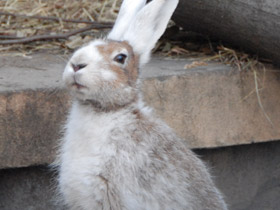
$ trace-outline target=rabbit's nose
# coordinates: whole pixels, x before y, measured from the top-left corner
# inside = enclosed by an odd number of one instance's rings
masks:
[[[74,65],[76,64],[71,64],[74,71],[75,72],[76,72],[86,67],[88,65],[84,64],[80,64]]]

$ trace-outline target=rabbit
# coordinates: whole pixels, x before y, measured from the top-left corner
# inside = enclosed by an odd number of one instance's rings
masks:
[[[222,195],[215,186],[207,169],[203,162],[188,148],[183,139],[179,138],[171,128],[154,114],[153,109],[144,104],[140,90],[139,69],[150,60],[150,54],[152,49],[165,30],[169,20],[178,4],[178,0],[153,0],[148,3],[144,0],[124,0],[122,4],[114,26],[105,39],[97,39],[78,49],[69,60],[63,73],[63,82],[73,98],[73,102],[66,122],[57,160],[58,180],[58,188],[63,200],[69,209],[76,210],[183,210],[226,210],[227,208]]]

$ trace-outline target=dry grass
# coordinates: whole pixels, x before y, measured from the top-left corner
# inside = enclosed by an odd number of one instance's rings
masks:
[[[204,59],[207,60],[217,60],[225,64],[235,67],[240,71],[244,71],[253,70],[257,68],[263,68],[263,65],[259,62],[257,58],[245,53],[237,51],[233,49],[228,48],[223,46],[218,46],[217,49],[217,51],[215,55],[209,58]]]
[[[48,35],[66,34],[76,30],[82,29],[88,26],[90,22],[113,22],[117,15],[121,0],[83,0],[79,1],[71,0],[0,0],[0,41],[13,40],[19,40],[25,37],[30,37]],[[195,51],[188,49],[187,44],[193,45],[193,43],[185,43],[181,41],[174,41],[167,40],[158,42],[154,51],[159,51],[166,56],[177,56],[184,57],[197,56],[199,57],[208,55],[208,57],[185,66],[185,69],[194,68],[206,65],[205,61],[210,61],[215,60],[234,67],[241,71],[252,71],[254,75],[255,89],[248,96],[256,92],[259,105],[268,121],[273,125],[269,117],[266,113],[263,107],[260,96],[260,92],[264,87],[264,82],[259,81],[258,73],[261,68],[265,74],[266,68],[257,59],[247,54],[222,46],[213,47],[210,42],[205,46],[199,44]],[[82,45],[95,37],[100,36],[104,31],[100,29],[98,30],[87,30],[65,38],[47,39],[43,41],[34,41],[23,44],[0,44],[0,54],[24,55],[33,53],[37,51],[46,50],[51,50],[52,53],[59,52],[67,53]]]
[[[0,41],[19,40],[25,37],[30,37],[46,35],[53,36],[59,34],[66,34],[75,30],[86,28],[91,22],[113,22],[116,17],[122,0],[83,0],[79,1],[71,0],[0,0]],[[231,49],[221,46],[214,47],[210,44],[203,45],[199,44],[193,44],[198,46],[195,51],[188,49],[186,41],[168,40],[161,40],[157,45],[154,51],[159,51],[165,56],[186,57],[195,56],[199,57],[212,54],[212,57],[200,61],[203,63],[208,60],[217,60],[236,67],[241,71],[246,70],[253,69],[260,65],[258,61],[247,54],[241,53]],[[49,49],[53,52],[67,52],[72,51],[95,37],[103,36],[104,30],[100,29],[84,31],[71,36],[59,39],[47,39],[43,41],[34,41],[23,44],[0,44],[0,54],[11,53],[14,55],[23,55]],[[173,37],[177,32],[174,33],[170,36]],[[188,41],[188,38],[183,39]]]
[[[80,1],[68,0],[0,0],[0,40],[8,40],[19,39],[24,37],[28,37],[42,35],[48,35],[61,34],[86,27],[89,21],[106,22],[112,22],[116,17],[121,0],[84,0]],[[30,53],[38,50],[47,49],[59,49],[65,51],[70,51],[92,38],[101,34],[100,30],[90,30],[72,37],[69,39],[56,39],[44,41],[34,42],[26,44],[0,45],[0,53],[15,51],[25,53]],[[30,18],[26,16],[54,17],[58,20],[54,20],[39,18]],[[67,22],[62,20],[81,20],[86,23],[81,23]],[[14,15],[6,15],[9,13]]]

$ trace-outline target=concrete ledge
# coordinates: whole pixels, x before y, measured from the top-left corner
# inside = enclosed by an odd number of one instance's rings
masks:
[[[256,72],[257,76],[257,84],[255,82],[255,76],[253,72],[242,72],[224,67],[224,69],[215,69],[215,66],[209,66],[204,69],[200,69],[186,70],[184,74],[175,76],[149,78],[144,81],[143,88],[146,101],[159,113],[159,115],[185,139],[187,140],[192,148],[204,148],[246,144],[276,140],[280,139],[280,97],[279,93],[280,87],[280,71],[275,72],[271,69]],[[256,92],[256,84],[259,89],[258,93],[260,98],[260,104]]]
[[[47,164],[52,162],[55,155],[55,147],[61,135],[59,135],[61,126],[67,112],[68,102],[69,101],[67,95],[61,91],[54,92],[42,90],[27,90],[22,92],[4,93],[0,96],[0,120],[1,118],[0,125],[0,168],[19,167],[42,164]]]
[[[263,142],[280,139],[280,101],[279,88],[280,72],[268,66],[266,71],[257,72],[260,99],[264,109],[259,104],[255,90],[256,86],[253,72],[239,72],[221,64],[213,63],[192,69],[184,70],[184,65],[192,63],[193,59],[181,60],[169,60],[156,57],[142,72],[144,97],[147,103],[155,108],[156,112],[187,141],[192,148],[210,148],[259,142]],[[20,167],[33,165],[48,164],[54,160],[55,148],[59,138],[59,131],[69,107],[69,97],[66,92],[61,89],[61,75],[67,59],[63,56],[44,54],[36,54],[31,58],[9,57],[0,57],[1,66],[0,73],[0,168]],[[265,114],[270,118],[272,125],[266,118]]]

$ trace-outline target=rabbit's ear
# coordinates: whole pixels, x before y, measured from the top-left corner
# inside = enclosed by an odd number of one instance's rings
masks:
[[[152,49],[155,45],[158,40],[164,32],[171,17],[174,11],[177,6],[179,0],[153,0],[141,9],[133,20],[121,39],[128,41],[133,48],[136,53],[140,56],[140,65],[144,64],[149,60],[149,56]]]
[[[146,0],[124,0],[122,4],[117,18],[113,28],[107,37],[108,39],[117,40],[121,40],[125,31],[128,29],[131,23],[134,19],[139,10],[140,10],[145,6],[146,2]]]

